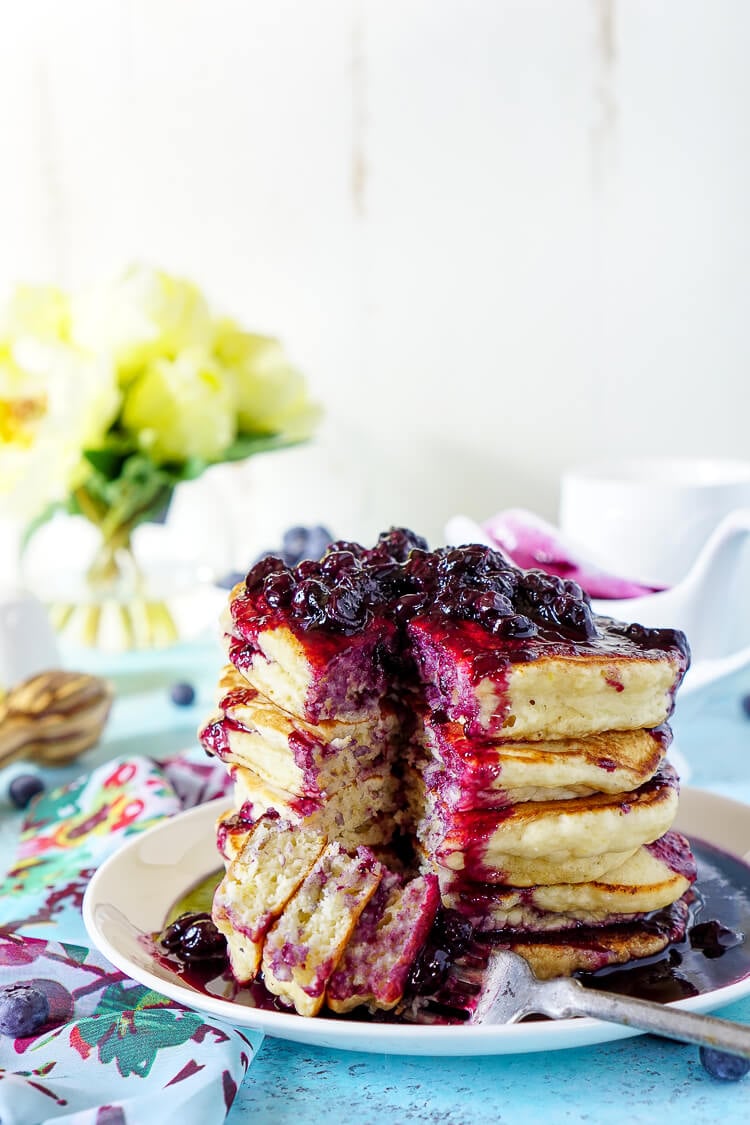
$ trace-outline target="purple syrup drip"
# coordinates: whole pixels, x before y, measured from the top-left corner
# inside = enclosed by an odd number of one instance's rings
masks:
[[[696,862],[687,839],[679,833],[673,830],[668,832],[653,843],[646,845],[648,851],[657,859],[664,863],[669,869],[693,882],[696,877]]]

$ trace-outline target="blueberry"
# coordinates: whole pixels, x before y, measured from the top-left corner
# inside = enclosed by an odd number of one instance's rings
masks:
[[[298,580],[303,581],[312,578],[316,579],[320,578],[323,572],[321,563],[317,560],[307,559],[303,559],[295,568],[295,574]]]
[[[334,589],[329,596],[326,605],[326,622],[339,632],[350,633],[356,632],[363,628],[369,617],[369,611],[360,591],[346,588],[343,584]]]
[[[178,706],[189,706],[194,702],[196,694],[195,689],[190,683],[184,682],[177,682],[170,688],[170,697],[173,703]]]
[[[701,1046],[699,1052],[701,1062],[706,1071],[714,1078],[727,1081],[736,1081],[744,1077],[750,1070],[750,1059],[744,1058],[726,1053],[709,1047]]]
[[[415,615],[423,611],[427,604],[427,595],[423,592],[405,594],[395,602],[393,608],[393,612],[397,621],[408,621]]]
[[[269,575],[283,572],[286,568],[283,560],[275,555],[265,555],[255,563],[246,576],[245,581],[247,592],[251,594],[255,593],[262,587],[265,580]]]
[[[27,984],[15,984],[0,989],[0,1034],[17,1038],[25,1038],[33,1035],[49,1020],[50,1011],[47,996],[39,990]]]
[[[11,782],[8,789],[8,795],[14,806],[20,809],[25,809],[36,795],[44,791],[45,785],[41,778],[34,774],[24,773],[16,776]]]
[[[226,940],[207,913],[192,913],[182,915],[166,928],[161,937],[161,943],[168,950],[187,962],[215,960],[226,956]]]
[[[280,573],[271,574],[264,580],[263,591],[267,604],[273,609],[284,608],[290,604],[295,588],[294,580],[290,572],[285,571]]]
[[[325,619],[326,606],[328,598],[328,592],[325,586],[313,576],[302,580],[297,587],[292,599],[292,611],[305,628],[310,628],[322,624]]]
[[[711,920],[706,922],[697,924],[690,928],[688,935],[691,948],[699,950],[709,959],[716,959],[724,955],[728,950],[741,944],[744,939],[742,935],[724,926],[716,920]]]
[[[443,908],[437,914],[434,925],[434,931],[438,937],[441,945],[455,958],[464,953],[473,938],[473,927],[470,921],[457,911]]]
[[[295,526],[287,530],[282,537],[282,550],[284,558],[288,565],[293,566],[304,557],[308,541],[308,529],[303,526]]]
[[[411,991],[418,995],[428,995],[437,991],[443,983],[451,964],[451,960],[447,951],[437,948],[429,942],[420,952],[410,970],[408,977],[408,984]]]
[[[337,540],[330,543],[328,548],[329,552],[334,552],[343,551],[353,554],[355,558],[360,559],[367,554],[367,550],[360,543],[344,540]]]
[[[741,705],[744,713],[750,719],[750,693],[743,696],[741,701]]]
[[[379,536],[375,551],[379,554],[387,556],[398,562],[405,562],[413,549],[428,551],[428,545],[425,539],[406,528],[392,528],[387,532],[382,532]]]
[[[537,632],[536,627],[532,621],[524,615],[520,614],[513,614],[502,618],[498,620],[496,627],[493,627],[493,632],[502,637],[513,638],[526,638],[532,636]]]
[[[307,559],[319,560],[330,545],[333,539],[331,532],[321,524],[310,527],[296,526],[287,530],[282,539],[282,551],[285,562],[291,567],[295,566],[301,561]]]
[[[330,550],[321,561],[321,573],[328,579],[337,580],[342,576],[358,568],[358,558],[349,550]]]

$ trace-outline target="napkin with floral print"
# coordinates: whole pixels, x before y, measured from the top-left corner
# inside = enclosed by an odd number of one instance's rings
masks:
[[[223,1122],[245,1073],[263,1038],[261,1033],[241,1031],[202,1016],[129,979],[90,947],[81,916],[82,898],[91,875],[123,841],[183,809],[226,793],[230,782],[224,769],[189,753],[159,764],[145,758],[117,759],[70,784],[42,794],[31,806],[22,828],[17,855],[0,888],[0,986],[27,981],[46,994],[51,1012],[47,1024],[29,1039],[0,1036],[0,1120],[3,1125],[152,1125],[213,1125]]]

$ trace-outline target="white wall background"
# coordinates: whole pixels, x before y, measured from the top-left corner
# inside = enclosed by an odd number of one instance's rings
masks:
[[[480,518],[512,503],[555,516],[559,472],[567,464],[617,451],[747,455],[750,406],[750,69],[750,5],[737,0],[184,0],[0,0],[0,290],[21,279],[76,284],[94,281],[139,258],[194,277],[217,303],[259,329],[280,334],[326,408],[327,421],[316,447],[257,460],[243,473],[239,553],[291,522],[325,519],[341,534],[371,535],[384,524],[408,522],[438,542],[445,519],[458,509]]]

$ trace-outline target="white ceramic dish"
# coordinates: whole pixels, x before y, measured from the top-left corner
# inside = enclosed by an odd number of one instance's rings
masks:
[[[170,907],[217,867],[214,838],[215,819],[227,802],[220,799],[176,816],[133,840],[110,858],[94,876],[84,897],[83,916],[94,945],[122,972],[186,1006],[235,1025],[257,1029],[278,1038],[344,1050],[395,1054],[468,1056],[523,1053],[585,1046],[640,1034],[635,1030],[587,1018],[500,1026],[412,1026],[377,1024],[354,1019],[338,1020],[311,1018],[253,1008],[196,991],[149,952],[144,936],[160,930]],[[735,855],[750,859],[750,807],[699,790],[683,789],[678,827]],[[750,994],[750,976],[742,981],[678,1002],[678,1006],[695,1011],[710,1011]]]

